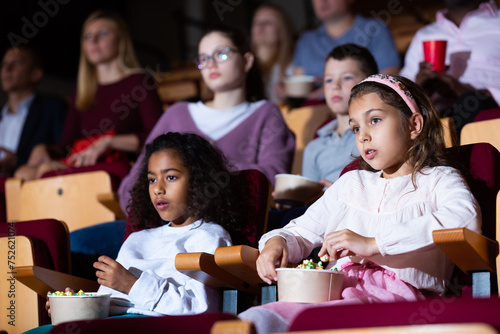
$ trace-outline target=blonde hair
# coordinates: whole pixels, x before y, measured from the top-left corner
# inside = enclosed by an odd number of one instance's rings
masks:
[[[263,4],[256,9],[254,16],[262,9],[270,9],[277,15],[279,44],[276,50],[277,51],[270,63],[265,64],[259,61],[259,64],[264,77],[267,81],[270,75],[271,70],[274,64],[279,64],[280,73],[285,73],[288,65],[292,62],[292,59],[294,48],[293,24],[288,14],[279,6],[272,4]],[[251,47],[256,55],[256,46],[252,40]]]
[[[85,36],[85,31],[89,24],[99,19],[109,20],[114,25],[114,29],[117,35],[119,43],[118,57],[121,65],[124,69],[129,70],[136,69],[140,67],[136,57],[131,38],[127,27],[124,21],[118,14],[106,11],[95,11],[84,22],[81,35],[81,48],[78,72],[76,99],[76,107],[81,110],[85,110],[89,108],[93,105],[98,84],[97,77],[96,67],[88,61],[83,48],[83,44]]]

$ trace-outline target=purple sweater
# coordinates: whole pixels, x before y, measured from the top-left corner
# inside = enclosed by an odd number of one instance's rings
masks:
[[[141,147],[147,136],[162,113],[162,106],[156,90],[156,85],[153,78],[145,73],[132,74],[120,81],[106,85],[99,85],[96,92],[95,103],[90,109],[82,111],[75,107],[75,95],[73,95],[62,135],[58,145],[63,155],[67,154],[75,141],[79,139],[92,137],[113,130],[118,134],[137,134]]]
[[[188,109],[188,103],[182,102],[173,105],[163,114],[147,138],[146,143],[153,141],[157,136],[169,132],[178,132],[198,134],[212,143],[225,154],[233,170],[254,169],[262,171],[273,184],[275,174],[290,172],[295,146],[295,139],[293,133],[289,130],[276,105],[270,102],[265,103],[234,129],[216,141],[210,139],[196,127]],[[130,192],[137,179],[144,162],[144,148],[127,177],[122,180],[119,190],[120,205],[125,213],[130,199]]]

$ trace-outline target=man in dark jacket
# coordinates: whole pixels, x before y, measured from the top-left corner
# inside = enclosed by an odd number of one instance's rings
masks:
[[[62,132],[67,109],[67,105],[62,99],[43,96],[35,92],[37,85],[43,76],[43,71],[40,57],[34,48],[24,46],[7,49],[3,58],[1,68],[1,82],[2,88],[7,94],[7,101],[0,111],[0,174],[11,175],[18,166],[26,163],[34,146],[41,143],[50,144],[57,143]]]

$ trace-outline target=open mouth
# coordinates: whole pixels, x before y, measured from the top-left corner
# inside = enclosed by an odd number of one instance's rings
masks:
[[[333,96],[331,99],[332,102],[338,102],[342,100],[342,97],[338,96]]]
[[[155,200],[155,204],[158,210],[161,210],[166,208],[169,204],[167,201],[161,200]]]
[[[369,150],[365,150],[365,156],[368,160],[369,159],[373,158],[376,153],[376,150],[372,149],[367,149]]]

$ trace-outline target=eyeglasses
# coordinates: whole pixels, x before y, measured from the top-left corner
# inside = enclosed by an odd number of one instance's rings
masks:
[[[205,54],[201,54],[195,59],[195,63],[200,70],[206,67],[210,59],[212,59],[215,63],[220,64],[226,61],[229,57],[232,52],[236,52],[238,51],[229,47],[223,47],[216,49],[210,56]]]

